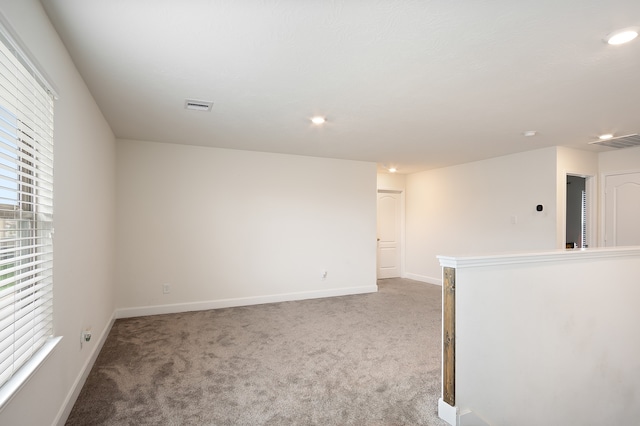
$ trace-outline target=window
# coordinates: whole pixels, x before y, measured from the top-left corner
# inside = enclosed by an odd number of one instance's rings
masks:
[[[52,335],[53,235],[53,96],[29,60],[4,28],[0,29],[0,386],[6,384],[45,344]],[[0,394],[0,406],[4,400]]]

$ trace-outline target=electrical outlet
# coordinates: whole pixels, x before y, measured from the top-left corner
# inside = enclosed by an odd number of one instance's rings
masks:
[[[90,329],[86,329],[88,330],[83,330],[81,333],[81,337],[80,341],[81,345],[81,349],[82,349],[83,343],[89,343],[92,337],[92,333]]]
[[[163,293],[164,294],[169,294],[171,290],[170,285],[171,284],[166,283],[162,285]]]
[[[328,272],[327,270],[323,270],[321,273],[321,277],[323,280],[327,278]]]

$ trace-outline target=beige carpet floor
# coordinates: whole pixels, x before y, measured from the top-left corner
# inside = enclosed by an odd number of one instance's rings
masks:
[[[114,325],[67,421],[68,425],[446,425],[436,414],[440,389],[441,287],[403,279],[379,280],[378,293],[117,320]]]

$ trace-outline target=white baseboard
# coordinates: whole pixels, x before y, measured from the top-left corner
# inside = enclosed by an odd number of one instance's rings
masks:
[[[438,403],[438,416],[442,419],[448,423],[453,426],[457,426],[457,408],[448,404],[448,403],[444,402],[442,398],[439,398]]]
[[[459,426],[490,426],[490,424],[482,418],[475,413],[469,410],[464,410],[466,411],[460,413],[459,420]]]
[[[125,318],[154,315],[195,311],[216,309],[272,303],[339,296],[360,294],[378,292],[377,285],[363,286],[304,292],[288,293],[273,295],[242,298],[223,299],[197,302],[192,302],[173,304],[141,307],[123,308],[116,310],[116,319]]]
[[[94,345],[91,353],[84,365],[66,397],[58,414],[52,424],[59,426],[63,426],[68,418],[75,403],[98,356],[111,330],[116,318],[116,311],[114,311],[107,325],[104,329]]]
[[[439,278],[430,277],[412,273],[405,273],[404,279],[405,278],[410,279],[431,284],[442,286],[442,280],[443,279]]]

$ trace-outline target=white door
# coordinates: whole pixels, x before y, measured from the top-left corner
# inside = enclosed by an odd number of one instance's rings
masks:
[[[377,275],[379,279],[396,277],[400,277],[401,273],[400,269],[401,255],[401,218],[402,220],[401,196],[401,192],[383,191],[379,191],[377,203],[377,227],[378,245],[377,264],[378,268]]]
[[[632,173],[609,175],[605,177],[605,246],[619,246],[640,245],[640,172]]]

